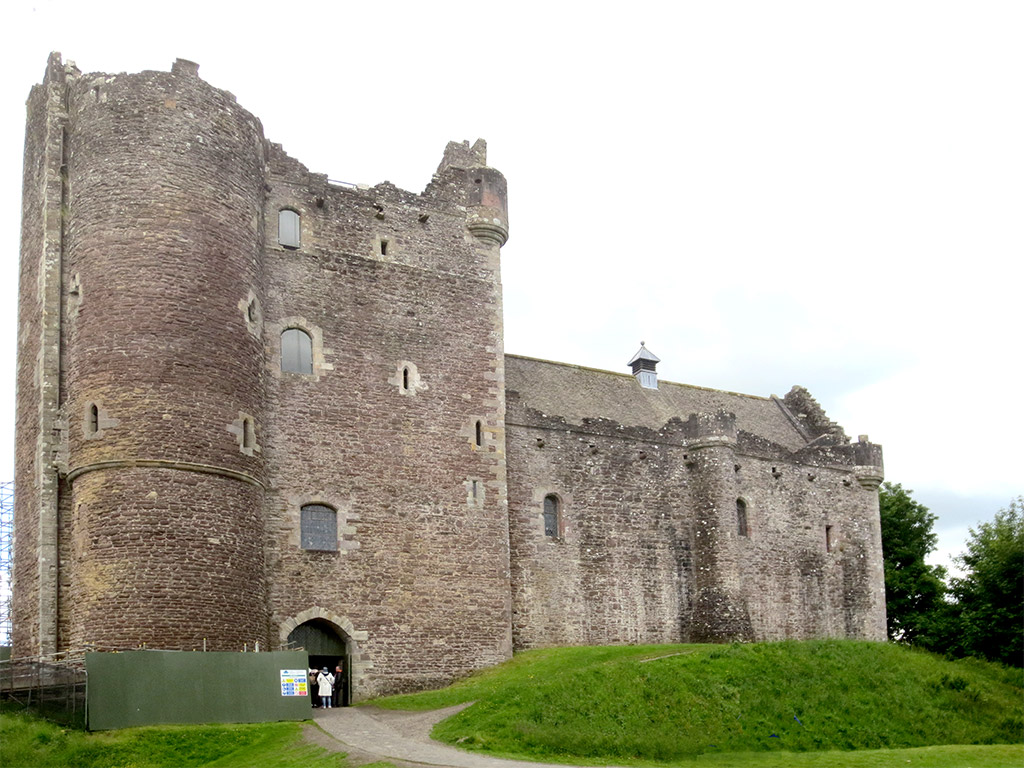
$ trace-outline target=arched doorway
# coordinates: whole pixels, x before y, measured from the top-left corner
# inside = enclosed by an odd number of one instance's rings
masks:
[[[336,666],[340,665],[343,671],[342,679],[334,681],[338,692],[337,704],[341,706],[349,706],[351,702],[351,663],[348,639],[338,628],[324,619],[314,618],[299,625],[287,635],[288,648],[307,651],[308,657],[308,669],[318,669],[326,667],[334,674]],[[320,704],[314,689],[311,693],[314,705]]]

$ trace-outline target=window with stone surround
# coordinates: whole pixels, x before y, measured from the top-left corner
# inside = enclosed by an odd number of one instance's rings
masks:
[[[323,504],[308,504],[301,507],[300,538],[302,549],[316,551],[338,551],[337,511],[331,507]]]
[[[305,374],[313,374],[312,337],[302,329],[292,327],[283,331],[281,337],[281,371]]]
[[[254,420],[250,417],[244,417],[242,421],[242,449],[252,449],[255,443],[254,432]]]
[[[737,499],[736,503],[737,515],[737,529],[739,537],[748,537],[749,533],[747,511],[747,504],[741,499]]]
[[[545,536],[552,538],[558,538],[560,535],[560,502],[557,496],[550,494],[544,498],[544,506],[543,515]]]
[[[288,209],[282,209],[279,213],[279,232],[278,236],[279,244],[285,248],[292,249],[298,249],[300,246],[300,226],[301,222],[299,214],[296,211]]]

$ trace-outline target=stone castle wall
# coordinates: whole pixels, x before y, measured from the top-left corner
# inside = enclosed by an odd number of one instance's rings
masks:
[[[503,420],[501,305],[496,246],[466,235],[467,184],[475,184],[465,169],[445,168],[424,195],[414,195],[386,184],[363,190],[329,185],[277,152],[272,159],[265,218],[275,221],[280,208],[296,209],[302,216],[301,247],[287,250],[269,238],[263,255],[269,289],[264,310],[270,406],[263,433],[272,481],[266,509],[272,627],[279,627],[313,605],[331,610],[361,634],[353,670],[366,676],[365,691],[414,689],[449,680],[454,671],[479,668],[506,659],[511,650],[508,622],[509,584]],[[317,500],[339,510],[341,541],[338,552],[310,552],[298,546],[300,506]],[[315,372],[311,377],[281,371],[279,340],[286,327],[301,327],[314,337]],[[386,682],[374,682],[376,670],[386,670]]]
[[[827,446],[801,454],[734,428],[732,414],[722,413],[672,422],[657,430],[592,417],[577,423],[531,409],[512,390],[508,410],[509,509],[513,568],[513,624],[516,647],[573,644],[684,642],[747,639],[770,640],[831,636],[885,639],[885,623],[876,486],[869,478],[865,487],[851,446]],[[544,497],[557,496],[561,514],[557,537],[544,534]],[[563,366],[566,387],[574,386],[572,366]],[[740,532],[738,502],[742,502],[746,531]]]
[[[85,646],[232,649],[283,644],[302,617],[327,618],[349,649],[358,695],[423,687],[507,658],[511,651],[499,248],[506,235],[504,178],[486,166],[483,146],[453,145],[429,188],[420,196],[383,184],[368,190],[330,184],[264,140],[261,125],[229,95],[199,80],[195,65],[179,60],[171,72],[85,76],[54,57],[29,102],[23,254],[18,457],[17,653],[43,653]],[[300,508],[307,503],[326,503],[339,513],[337,551],[304,548],[300,541]],[[312,375],[282,371],[281,333],[300,328],[314,339]],[[301,223],[298,248],[279,243],[278,213],[295,210]]]
[[[19,323],[14,641],[19,656],[94,646],[231,649],[285,646],[299,627],[336,634],[344,643],[354,698],[432,686],[508,658],[514,646],[844,636],[885,638],[877,496],[882,456],[871,443],[851,444],[804,389],[775,401],[691,388],[642,394],[633,378],[504,356],[499,251],[508,235],[505,178],[486,165],[485,144],[452,143],[424,192],[333,184],[264,139],[260,122],[180,59],[170,72],[86,76],[54,55],[28,102]],[[322,504],[337,520],[329,545],[302,542],[302,507]],[[281,335],[298,329],[310,339],[310,372],[285,370]],[[558,534],[544,533],[544,497],[560,500]],[[297,243],[278,230],[282,210],[299,221]],[[505,419],[508,367],[518,372]],[[737,529],[737,500],[746,505],[747,531]]]

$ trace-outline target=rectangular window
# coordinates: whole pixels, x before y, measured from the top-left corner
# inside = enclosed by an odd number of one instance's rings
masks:
[[[547,495],[544,500],[543,515],[545,536],[557,539],[560,535],[559,502],[557,497],[553,495]]]
[[[297,249],[300,245],[300,218],[299,214],[292,210],[284,209],[279,212],[279,242],[284,248]]]
[[[319,504],[309,504],[301,507],[301,548],[309,550],[332,551],[338,551],[337,522],[337,512],[330,507]]]

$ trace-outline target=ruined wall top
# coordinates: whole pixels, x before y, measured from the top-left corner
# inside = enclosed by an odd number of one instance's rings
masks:
[[[486,141],[479,137],[471,147],[468,140],[460,142],[450,141],[445,148],[443,158],[437,169],[438,175],[450,167],[467,169],[487,166],[486,155]]]
[[[806,388],[796,384],[783,399],[784,404],[798,420],[811,439],[815,439],[824,435],[828,435],[838,441],[848,443],[849,439],[842,427],[828,418],[824,410]]]

